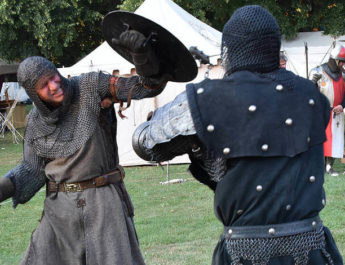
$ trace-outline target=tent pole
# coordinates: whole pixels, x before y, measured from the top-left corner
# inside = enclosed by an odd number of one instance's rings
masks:
[[[157,108],[157,97],[154,97],[154,103],[153,101],[154,105],[154,110],[158,109]]]
[[[307,42],[304,42],[305,48],[306,63],[306,78],[309,79],[309,75],[308,71],[309,73],[308,68],[308,46]]]

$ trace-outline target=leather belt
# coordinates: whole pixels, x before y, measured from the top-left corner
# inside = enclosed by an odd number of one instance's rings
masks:
[[[244,238],[270,238],[294,235],[311,231],[322,228],[322,222],[319,216],[317,216],[312,218],[306,219],[299,221],[287,223],[277,224],[259,226],[225,226],[223,235],[227,238],[233,239]]]
[[[104,186],[111,184],[115,184],[119,183],[123,180],[125,176],[124,169],[119,165],[116,170],[95,178],[88,180],[80,182],[70,183],[58,183],[51,181],[48,182],[47,187],[47,191],[50,192],[80,192],[86,189],[99,187]]]

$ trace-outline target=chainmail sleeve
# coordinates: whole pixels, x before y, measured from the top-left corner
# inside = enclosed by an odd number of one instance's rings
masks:
[[[128,78],[122,77],[119,78],[117,86],[117,98],[123,102],[127,102],[128,98],[135,99],[139,99],[156,96],[161,93],[165,86],[164,85],[158,88],[154,88],[150,89],[149,87],[154,87],[159,84],[159,80],[154,79],[145,77],[137,76],[132,76]]]
[[[44,171],[45,160],[35,154],[30,146],[24,143],[23,161],[9,172],[11,180],[15,187],[15,192],[12,198],[14,209],[19,203],[21,204],[25,203],[31,199],[45,184],[46,179]]]
[[[165,83],[162,77],[152,78],[135,75],[128,77],[119,77],[117,82],[116,89],[116,99],[122,102],[126,102],[131,99],[140,99],[149,97],[153,97],[161,93],[165,87]],[[97,91],[101,99],[108,97],[112,97],[110,89],[110,81],[111,75],[99,71]]]

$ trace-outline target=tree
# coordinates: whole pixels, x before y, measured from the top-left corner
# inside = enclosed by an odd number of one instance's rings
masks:
[[[57,66],[74,64],[81,57],[87,54],[101,43],[103,39],[101,23],[105,14],[116,8],[120,1],[106,0],[62,0],[58,1],[40,0],[0,0],[0,58],[8,60],[21,60],[27,56],[36,55],[41,55],[53,61]]]
[[[64,65],[69,66],[101,44],[103,37],[101,24],[104,15],[118,7],[123,10],[135,11],[145,0],[62,0],[58,1],[40,0],[0,0],[0,58],[8,60],[20,60],[31,55],[41,55],[51,60],[58,66]],[[259,4],[269,10],[276,18],[283,34],[288,38],[295,36],[298,31],[322,30],[327,34],[339,36],[345,34],[345,3],[341,0],[226,0],[200,0],[196,1],[186,0],[174,0],[174,2],[199,19],[221,31],[224,25],[234,11],[241,6],[251,4]]]
[[[207,23],[213,27],[221,31],[225,23],[236,9],[242,6],[255,4],[263,6],[273,14],[277,20],[283,34],[288,38],[294,37],[298,31],[302,31],[323,30],[325,34],[329,34],[338,36],[345,34],[345,5],[343,0],[339,1],[319,0],[231,0],[201,0],[197,1],[181,0],[174,0],[174,2],[199,19]],[[134,11],[144,0],[124,0],[120,8],[125,10]]]

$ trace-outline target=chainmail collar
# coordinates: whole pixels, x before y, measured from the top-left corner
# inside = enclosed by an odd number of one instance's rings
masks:
[[[75,153],[90,139],[94,132],[98,123],[98,118],[100,111],[100,97],[93,92],[98,85],[99,73],[89,73],[70,79],[63,79],[62,86],[64,93],[64,99],[62,105],[56,109],[50,110],[41,100],[31,111],[28,116],[25,135],[25,139],[33,148],[38,156],[49,158],[56,158],[67,157]]]
[[[56,129],[61,125],[62,121],[69,111],[72,102],[74,97],[73,92],[72,85],[70,81],[60,76],[61,80],[61,87],[64,92],[64,98],[62,104],[58,107],[53,109],[46,105],[39,97],[36,92],[31,91],[33,90],[26,89],[27,93],[33,102],[34,106],[28,115],[26,133],[25,137],[27,141],[33,141],[39,138],[44,137],[48,137],[53,134]],[[71,140],[71,136],[64,135],[63,139]],[[63,132],[62,130],[62,134],[67,134]]]
[[[321,65],[322,69],[335,81],[337,81],[342,77],[342,73],[337,66],[334,59],[330,58],[328,62]]]
[[[25,139],[38,156],[48,158],[66,157],[71,155],[78,151],[90,138],[93,134],[97,126],[100,107],[101,96],[96,92],[102,83],[102,89],[107,90],[109,76],[99,73],[93,72],[69,79],[63,78],[53,64],[45,58],[37,56],[33,56],[26,59],[20,64],[17,73],[18,81],[25,89],[27,93],[34,103],[34,106],[28,115],[25,135]],[[36,92],[36,86],[41,77],[53,75],[59,73],[61,80],[61,88],[64,93],[64,98],[62,104],[56,108],[52,108],[40,99]]]
[[[260,6],[256,5],[250,5],[237,9],[225,25],[222,34],[222,61],[226,71],[229,74],[236,71],[245,70],[254,71],[264,73],[273,71],[279,68],[279,57],[281,41],[281,36],[278,24],[273,16],[266,10]]]

